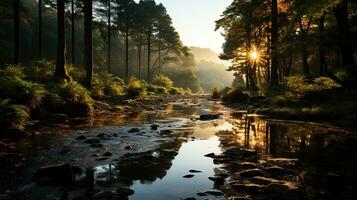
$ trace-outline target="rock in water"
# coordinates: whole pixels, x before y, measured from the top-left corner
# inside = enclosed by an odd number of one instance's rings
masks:
[[[140,129],[138,128],[133,128],[128,131],[130,133],[135,133],[140,131]]]
[[[37,183],[48,184],[70,184],[74,182],[74,175],[72,171],[72,168],[70,164],[59,164],[57,165],[53,165],[41,167],[41,168],[37,170],[33,177],[33,178]]]
[[[205,115],[200,115],[199,120],[205,121],[219,119],[222,114],[203,114]]]
[[[263,176],[263,174],[261,170],[259,169],[248,169],[250,170],[245,170],[241,172],[238,173],[238,175],[239,175],[243,178],[248,178],[256,176]]]
[[[134,194],[135,193],[134,190],[133,190],[129,188],[119,188],[115,191],[120,195],[118,196],[129,196]]]
[[[151,126],[151,130],[157,130],[159,127],[159,125],[157,124],[152,124]]]
[[[193,174],[189,174],[182,177],[185,178],[191,178],[195,176]]]
[[[222,191],[213,189],[211,190],[209,190],[204,193],[214,196],[223,196],[224,194]]]

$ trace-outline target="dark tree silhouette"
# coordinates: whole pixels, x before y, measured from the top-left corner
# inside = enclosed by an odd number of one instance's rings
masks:
[[[57,59],[56,66],[54,74],[55,78],[60,79],[69,79],[65,65],[66,57],[66,50],[65,29],[65,15],[64,0],[57,0],[57,28],[58,32],[57,49]]]
[[[91,89],[92,85],[93,67],[93,59],[92,30],[92,1],[84,1],[84,20],[85,30],[84,43],[85,41],[84,48],[84,64],[86,71],[86,79],[85,84],[88,89]]]

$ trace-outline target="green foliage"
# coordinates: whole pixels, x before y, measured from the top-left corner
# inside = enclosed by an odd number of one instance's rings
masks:
[[[93,97],[97,99],[110,98],[108,97],[113,98],[121,96],[124,94],[124,81],[121,79],[110,74],[106,73],[102,73],[96,74],[96,72],[93,76],[93,80],[91,93]]]
[[[19,67],[9,66],[4,69],[5,70],[0,70],[0,93],[2,98],[7,98],[11,99],[14,103],[27,105],[29,108],[33,109],[39,107],[44,96],[46,92],[43,85],[35,83],[30,82],[23,79],[22,80],[23,74],[21,70],[17,68]]]
[[[139,80],[134,77],[130,77],[128,83],[126,90],[127,96],[130,98],[137,98],[143,95],[144,95],[145,87],[143,83]]]
[[[174,87],[169,90],[169,94],[174,95],[188,95],[192,94],[191,90],[190,89],[178,88]]]
[[[153,80],[153,84],[159,86],[163,87],[167,89],[168,89],[172,88],[174,84],[172,80],[167,76],[161,75],[156,75]]]
[[[241,103],[247,100],[248,99],[248,95],[243,93],[242,91],[236,88],[230,88],[228,91],[222,94],[222,101],[226,103]]]
[[[53,75],[54,71],[55,64],[52,62],[44,60],[40,60],[38,61],[34,61],[31,65],[24,68],[25,74],[26,74],[26,78],[30,80],[35,81],[43,82],[51,80]]]
[[[93,101],[91,97],[89,92],[83,86],[78,83],[74,81],[63,81],[63,82],[56,84],[53,88],[53,93],[58,94],[58,96],[54,95],[52,99],[54,103],[60,103],[61,101],[60,96],[64,101],[65,103],[64,108],[67,113],[73,115],[91,115],[93,111]]]
[[[212,87],[211,89],[212,99],[220,99],[221,95],[218,87]]]
[[[3,68],[0,68],[0,76],[3,77],[14,77],[25,78],[24,68],[22,66],[18,65],[7,65]]]
[[[300,93],[314,92],[319,91],[335,89],[341,87],[341,85],[337,83],[333,80],[327,77],[320,77],[311,79],[307,79],[303,76],[299,75],[301,76],[295,76],[287,77],[286,80],[286,86],[287,86],[289,90]]]
[[[5,100],[0,99],[0,127],[14,129],[22,131],[24,128],[26,123],[29,119],[30,118],[29,114],[29,110],[26,106],[14,104],[11,104],[11,100],[9,99],[3,99]]]

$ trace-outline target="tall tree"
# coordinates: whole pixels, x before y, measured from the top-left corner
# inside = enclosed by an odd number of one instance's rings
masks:
[[[88,89],[91,89],[92,85],[93,67],[93,47],[92,42],[93,44],[92,37],[92,22],[93,18],[92,13],[93,5],[91,0],[85,0],[84,3],[84,26],[85,24],[84,37],[84,64],[86,72],[86,77],[85,84]]]
[[[38,0],[38,19],[39,17],[38,22],[38,59],[40,60],[42,57],[42,0]]]
[[[129,76],[129,35],[132,28],[133,20],[133,15],[135,6],[135,2],[132,0],[118,0],[117,5],[119,6],[117,7],[118,13],[118,26],[120,31],[124,33],[125,37],[125,76],[127,80]]]
[[[65,9],[64,0],[57,0],[57,29],[58,33],[57,46],[57,59],[56,66],[54,74],[55,78],[60,79],[69,79],[65,65],[66,57],[66,51],[65,30]]]
[[[71,0],[71,41],[72,55],[71,53],[72,59],[72,64],[75,65],[76,65],[75,54],[76,50],[75,45],[75,4],[74,0]]]
[[[342,0],[338,3],[334,9],[334,11],[337,21],[337,25],[338,31],[340,35],[339,39],[341,40],[339,42],[341,55],[342,65],[344,66],[351,77],[357,77],[354,55],[354,52],[353,47],[351,43],[351,32],[349,22],[348,11],[348,7],[347,0]]]
[[[108,23],[107,27],[108,37],[107,35],[108,39],[108,51],[107,49],[108,53],[106,54],[108,54],[107,58],[108,66],[108,73],[111,73],[111,0],[108,0]]]
[[[14,0],[14,35],[14,63],[15,65],[19,64],[19,36],[20,12],[20,0]]]
[[[271,9],[271,62],[271,85],[273,85],[274,86],[279,84],[278,77],[278,1],[276,0],[272,0]]]

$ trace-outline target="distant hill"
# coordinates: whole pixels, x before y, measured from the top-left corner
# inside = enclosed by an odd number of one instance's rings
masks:
[[[216,86],[220,88],[223,88],[231,85],[234,78],[232,72],[225,71],[229,66],[229,62],[225,61],[219,59],[218,55],[209,48],[205,48],[191,47],[191,51],[194,56],[197,63],[197,73],[201,87],[207,92],[213,87]]]

